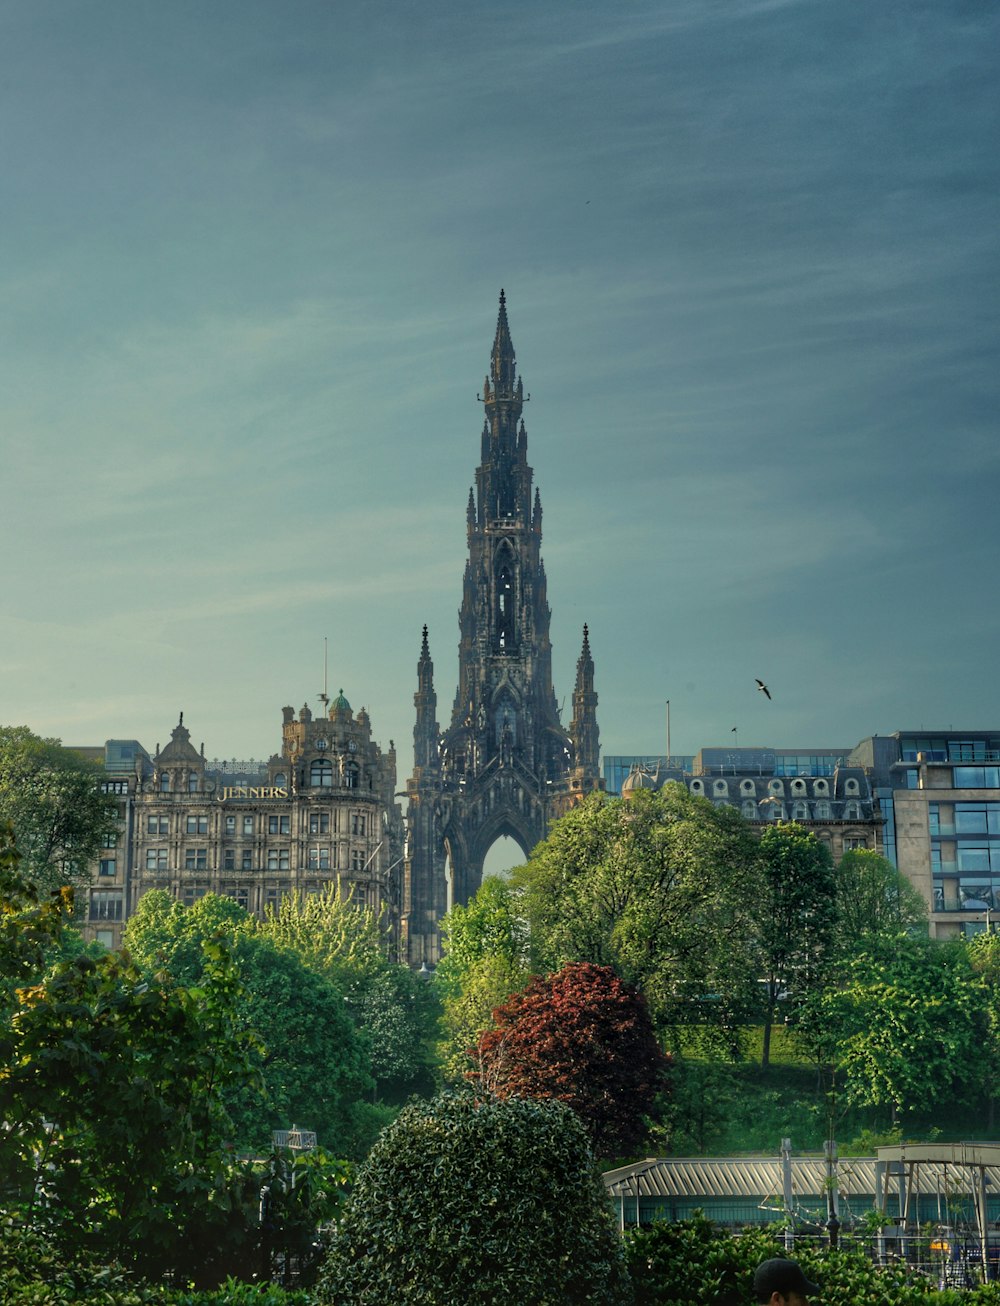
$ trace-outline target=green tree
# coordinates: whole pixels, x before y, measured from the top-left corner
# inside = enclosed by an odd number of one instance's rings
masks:
[[[927,907],[918,891],[885,857],[871,849],[860,849],[845,853],[837,866],[836,877],[837,918],[835,936],[836,950],[842,957],[864,948],[872,938],[898,935],[911,930],[927,932]]]
[[[90,865],[98,855],[106,837],[117,832],[117,801],[100,790],[101,768],[54,740],[37,737],[26,727],[0,727],[0,821],[11,822],[21,859],[21,871],[43,890],[50,891],[66,884],[82,885],[88,881]]]
[[[535,970],[552,971],[573,960],[607,965],[644,992],[660,1032],[679,1025],[696,1026],[707,1042],[731,1051],[739,1045],[742,1029],[756,1005],[757,962],[752,908],[758,893],[759,870],[755,841],[739,812],[690,795],[684,786],[670,783],[657,793],[641,791],[626,800],[594,794],[555,823],[548,838],[535,849],[526,865],[514,870],[511,883],[522,893]]]
[[[620,980],[610,968],[575,962],[549,977],[537,978],[494,1011],[492,1025],[481,1035],[476,1052],[476,1082],[480,1090],[498,1098],[519,1097],[560,1101],[571,1108],[587,1127],[597,1156],[610,1157],[630,1153],[643,1142],[653,1118],[659,1115],[668,1082],[669,1059],[665,1057],[656,1038],[646,1003],[639,991]]]
[[[393,1300],[419,1306],[475,1301],[480,1306],[562,1306],[566,1303],[612,1305],[629,1300],[620,1245],[601,1182],[594,1173],[586,1131],[570,1110],[558,1103],[521,1100],[481,1102],[465,1092],[409,1104],[380,1137],[361,1170],[332,1245],[319,1288],[319,1302],[377,1306]]]
[[[267,1147],[272,1131],[297,1124],[316,1131],[325,1147],[347,1157],[363,1154],[383,1119],[361,1100],[372,1089],[367,1045],[358,1035],[340,989],[303,965],[296,955],[258,931],[255,921],[232,900],[210,894],[186,908],[161,890],[145,893],[125,928],[124,945],[147,974],[168,973],[177,981],[198,985],[202,981],[204,945],[221,939],[232,951],[244,991],[237,1008],[239,1028],[256,1033],[260,1045],[256,1062],[266,1090],[263,1098],[238,1086],[226,1093],[226,1101],[241,1147]]]
[[[762,1068],[769,1066],[771,1034],[778,1004],[785,993],[797,998],[822,982],[829,959],[837,917],[836,883],[833,864],[828,848],[811,832],[798,824],[780,822],[766,827],[760,835],[760,878],[755,910],[763,979],[763,1025]]]
[[[85,1238],[110,1257],[155,1273],[192,1263],[194,1245],[208,1252],[202,1235],[213,1229],[212,1246],[225,1239],[216,1217],[231,1201],[229,1162],[222,1144],[230,1129],[222,1098],[224,1085],[253,1082],[249,1042],[232,1021],[239,986],[227,950],[213,945],[206,949],[203,986],[195,989],[149,980],[121,954],[79,955],[18,988],[0,1027],[0,1116],[5,1143],[0,1152],[0,1197],[5,1208],[66,1241]],[[16,909],[16,895],[4,892],[4,910]]]
[[[271,909],[258,927],[261,934],[279,946],[291,950],[309,969],[338,986],[344,992],[356,991],[367,981],[385,972],[386,964],[385,933],[378,915],[343,892],[339,883],[324,886],[316,893],[307,894],[297,890],[283,895],[277,911]]]
[[[481,1033],[489,1027],[493,1010],[524,985],[531,975],[527,962],[527,929],[518,895],[507,880],[501,877],[486,877],[468,905],[455,905],[441,922],[443,956],[434,973],[433,985],[441,1000],[441,1037],[436,1050],[445,1079],[454,1082],[463,1080],[470,1068],[468,1053],[475,1047]]]
[[[983,1089],[982,1077],[990,1062],[981,1055],[989,1041],[988,1014],[983,978],[975,972],[965,943],[899,936],[895,939],[880,939],[848,962],[841,983],[827,990],[820,1003],[819,1016],[833,1036],[836,1059],[845,1079],[847,1100],[858,1105],[889,1106],[893,1123],[903,1111],[973,1100]]]
[[[338,988],[368,1048],[373,1078],[382,1092],[401,1099],[430,1085],[438,1008],[434,993],[406,967],[387,960],[387,935],[379,915],[342,893],[339,882],[310,895],[297,891],[284,895],[277,910],[270,910],[256,928],[262,936],[295,955],[304,966]]]
[[[984,1083],[987,1090],[990,1130],[995,1126],[997,1097],[1000,1092],[1000,936],[990,930],[974,935],[967,943],[969,957],[973,970],[982,983],[987,1039],[981,1050]]]

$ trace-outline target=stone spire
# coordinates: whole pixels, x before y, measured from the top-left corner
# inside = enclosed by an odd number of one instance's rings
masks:
[[[583,626],[583,638],[581,654],[577,662],[576,680],[573,696],[573,716],[570,727],[570,734],[573,741],[575,766],[577,770],[585,770],[596,774],[599,762],[599,734],[596,717],[598,697],[594,689],[594,664],[590,649],[588,625]]]
[[[433,682],[433,663],[429,652],[428,633],[426,624],[423,628],[421,651],[417,666],[418,687],[414,697],[416,716],[414,739],[415,765],[422,769],[436,766],[438,761],[438,746],[439,728],[436,718],[437,700]]]

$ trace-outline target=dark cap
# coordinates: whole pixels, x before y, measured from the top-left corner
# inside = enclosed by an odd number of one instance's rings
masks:
[[[793,1291],[805,1296],[819,1294],[819,1286],[806,1279],[797,1261],[783,1258],[773,1258],[761,1263],[754,1275],[754,1292],[758,1303],[765,1303],[769,1301],[773,1293],[777,1292],[784,1296]]]

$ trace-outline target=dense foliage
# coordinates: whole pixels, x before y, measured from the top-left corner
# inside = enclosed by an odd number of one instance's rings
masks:
[[[626,801],[597,793],[569,811],[512,877],[528,927],[531,960],[536,971],[550,972],[569,962],[585,961],[611,966],[620,977],[642,989],[661,1035],[682,1024],[699,1028],[707,1045],[732,1052],[757,1004],[758,951],[753,911],[760,872],[756,844],[746,823],[733,807],[716,807],[673,782],[657,792],[640,791]]]
[[[117,835],[117,801],[101,791],[100,782],[103,773],[98,766],[54,740],[39,738],[26,727],[0,727],[0,824],[11,823],[21,860],[21,873],[46,892],[68,884],[80,886],[89,878],[90,866],[108,839]]]
[[[798,824],[780,822],[766,827],[761,833],[759,847],[760,877],[755,929],[759,943],[762,984],[764,992],[762,1065],[769,1065],[771,1033],[780,998],[797,998],[822,982],[829,967],[836,923],[836,879],[830,851],[814,834]]]
[[[481,1035],[476,1052],[475,1081],[480,1090],[498,1098],[523,1097],[564,1102],[584,1122],[598,1157],[623,1156],[642,1142],[667,1083],[668,1060],[659,1047],[645,1001],[637,990],[621,981],[610,968],[577,962],[546,978],[537,978],[493,1012],[492,1026]]]
[[[788,1255],[776,1230],[746,1230],[737,1237],[721,1231],[703,1216],[679,1223],[657,1223],[647,1229],[629,1231],[624,1237],[626,1256],[635,1292],[635,1306],[703,1306],[718,1296],[750,1306],[755,1300],[752,1287],[754,1269],[765,1258]],[[877,1267],[862,1252],[821,1250],[807,1244],[797,1244],[793,1253],[807,1276],[821,1287],[823,1306],[936,1306],[996,1306],[1000,1301],[1000,1285],[988,1284],[969,1291],[939,1290],[931,1280],[904,1265]]]
[[[332,1244],[319,1292],[322,1303],[379,1306],[394,1300],[420,1306],[473,1301],[482,1306],[563,1306],[572,1303],[612,1306],[629,1298],[620,1245],[601,1182],[594,1173],[586,1133],[574,1114],[557,1102],[481,1101],[466,1092],[410,1104],[379,1139],[361,1171]]]

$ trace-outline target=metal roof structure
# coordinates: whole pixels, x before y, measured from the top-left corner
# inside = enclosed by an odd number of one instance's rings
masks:
[[[752,1199],[780,1207],[783,1193],[782,1159],[779,1155],[725,1158],[651,1158],[604,1173],[603,1179],[610,1197],[634,1199]],[[906,1170],[919,1165],[919,1185],[923,1192],[972,1192],[977,1168],[984,1168],[990,1188],[1000,1193],[1000,1144],[936,1144],[878,1149],[878,1158],[841,1157],[835,1163],[840,1197],[875,1202],[877,1164],[901,1163]],[[827,1166],[825,1156],[792,1156],[791,1163],[792,1191],[796,1198],[813,1199],[826,1192]]]

